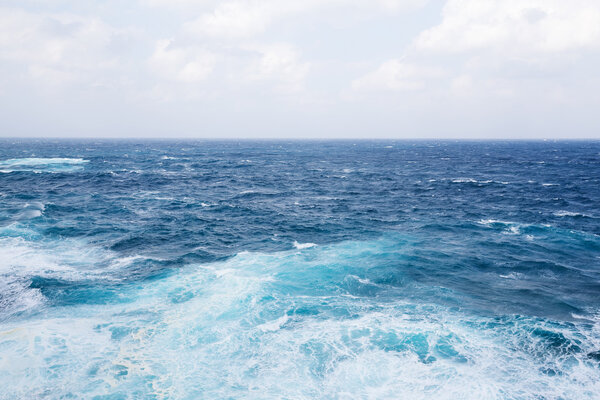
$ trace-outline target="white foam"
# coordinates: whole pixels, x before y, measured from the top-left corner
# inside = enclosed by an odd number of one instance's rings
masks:
[[[380,286],[376,284],[369,279],[367,278],[362,278],[358,276],[354,275],[348,275],[353,279],[364,285],[365,285]]]
[[[21,158],[19,159],[14,159],[0,160],[0,166],[5,167],[30,166],[50,165],[55,164],[82,164],[90,162],[84,159],[78,158]]]
[[[114,281],[118,279],[113,273],[123,268],[127,268],[136,258],[123,259],[115,256],[113,252],[93,246],[81,241],[70,239],[44,240],[41,236],[31,229],[20,227],[18,222],[8,226],[0,228],[0,280],[4,286],[0,291],[3,296],[7,293],[18,293],[18,306],[12,306],[3,311],[6,315],[29,308],[34,309],[40,305],[41,293],[36,289],[29,288],[30,281],[34,277],[58,279],[68,281],[74,281],[90,279],[104,279],[108,281]],[[42,213],[38,210],[27,210],[31,212]]]
[[[521,279],[523,276],[523,274],[516,272],[512,272],[508,274],[499,274],[498,276],[505,279]]]
[[[481,219],[483,220],[479,220],[478,223],[483,225],[500,224],[505,224],[503,225],[511,224],[511,222],[499,220],[491,219]]]
[[[587,215],[582,213],[576,212],[566,211],[562,210],[560,211],[554,212],[553,214],[558,217],[566,217],[571,216],[569,217],[582,216],[587,216]]]
[[[300,243],[296,241],[294,241],[293,244],[295,248],[301,250],[301,249],[305,249],[317,246],[315,243]]]
[[[257,329],[264,332],[273,332],[278,330],[288,321],[289,317],[286,313],[284,315],[277,319],[269,322],[266,322],[257,326]]]
[[[89,160],[78,158],[22,158],[18,159],[14,159],[0,160],[0,172],[5,173],[9,173],[22,171],[38,173],[47,172],[63,172],[76,171],[81,169],[83,164],[88,163]]]
[[[509,235],[518,235],[522,234],[521,229],[526,228],[532,225],[524,224],[508,221],[499,220],[491,219],[483,219],[476,222],[479,224],[489,227],[496,226],[500,225],[503,229],[502,233]],[[527,234],[529,235],[525,235],[525,239],[530,241],[535,239],[533,235]],[[550,225],[541,225],[545,227],[550,227]]]
[[[520,234],[520,230],[518,226],[514,226],[514,225],[509,227],[509,233],[514,234]]]
[[[58,397],[68,391],[91,397],[105,393],[141,391],[148,397],[179,398],[195,390],[210,398],[266,397],[303,399],[314,398],[408,398],[412,399],[501,398],[591,398],[600,388],[595,367],[580,360],[574,360],[545,351],[544,343],[528,335],[537,328],[555,331],[569,339],[583,333],[521,318],[504,327],[491,319],[487,327],[485,321],[457,316],[447,309],[401,304],[370,310],[367,304],[356,303],[354,318],[282,316],[264,321],[260,316],[263,286],[253,284],[252,278],[229,275],[218,280],[178,277],[185,283],[203,284],[204,292],[192,287],[194,297],[183,303],[170,303],[164,294],[189,286],[161,286],[151,294],[146,292],[133,304],[106,308],[90,307],[78,316],[55,317],[8,326],[0,330],[0,343],[4,344],[3,355],[14,362],[0,369],[11,382],[5,388],[25,399],[51,386]],[[50,368],[56,372],[60,382],[44,373]],[[113,332],[119,329],[128,333],[115,340]],[[450,350],[449,357],[438,354],[440,346]],[[544,374],[545,369],[559,370],[561,375]],[[363,301],[345,297],[345,301]]]
[[[383,240],[368,242],[350,242],[317,247],[312,258],[295,251],[267,254],[245,252],[221,263],[184,268],[171,277],[122,288],[132,301],[105,305],[83,305],[47,311],[42,317],[10,323],[0,323],[0,382],[5,398],[40,398],[46,392],[59,399],[73,394],[85,398],[131,392],[142,398],[252,398],[329,399],[359,398],[372,399],[553,398],[592,399],[600,390],[597,365],[589,362],[584,352],[549,351],[545,341],[531,334],[539,329],[587,346],[598,343],[600,332],[575,324],[506,315],[503,319],[488,318],[437,305],[402,301],[386,302],[358,296],[342,296],[334,290],[324,294],[322,290],[294,292],[293,287],[306,283],[323,288],[350,274],[344,267],[368,271],[368,254],[402,250],[397,242]]]
[[[27,203],[24,206],[24,208],[29,208],[36,209],[42,211],[46,210],[45,209],[45,205],[43,203],[33,201],[35,202]]]
[[[18,214],[17,219],[30,219],[39,217],[42,215],[42,211],[37,209],[28,209]]]
[[[477,183],[477,180],[476,180],[472,178],[457,178],[450,180],[454,183]]]

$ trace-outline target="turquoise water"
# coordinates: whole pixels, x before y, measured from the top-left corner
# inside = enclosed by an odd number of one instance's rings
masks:
[[[382,398],[594,399],[600,391],[600,143],[594,142],[205,142],[3,141],[0,150],[0,371],[0,399],[85,399]]]

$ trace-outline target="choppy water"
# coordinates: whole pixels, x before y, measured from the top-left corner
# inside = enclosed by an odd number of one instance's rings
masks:
[[[2,141],[0,150],[0,399],[299,399],[388,398],[425,399],[593,399],[600,391],[600,142],[244,142]]]

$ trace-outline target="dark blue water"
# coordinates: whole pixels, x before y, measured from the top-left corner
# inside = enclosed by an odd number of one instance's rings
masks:
[[[0,399],[98,399],[381,398],[592,399],[600,392],[600,142],[432,142],[352,141],[310,142],[102,141],[0,140]]]

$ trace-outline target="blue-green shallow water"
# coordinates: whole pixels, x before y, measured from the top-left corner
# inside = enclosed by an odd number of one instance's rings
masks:
[[[0,399],[341,399],[348,398],[381,399],[594,399],[600,392],[600,142],[227,142],[35,141],[1,140],[0,151]]]

